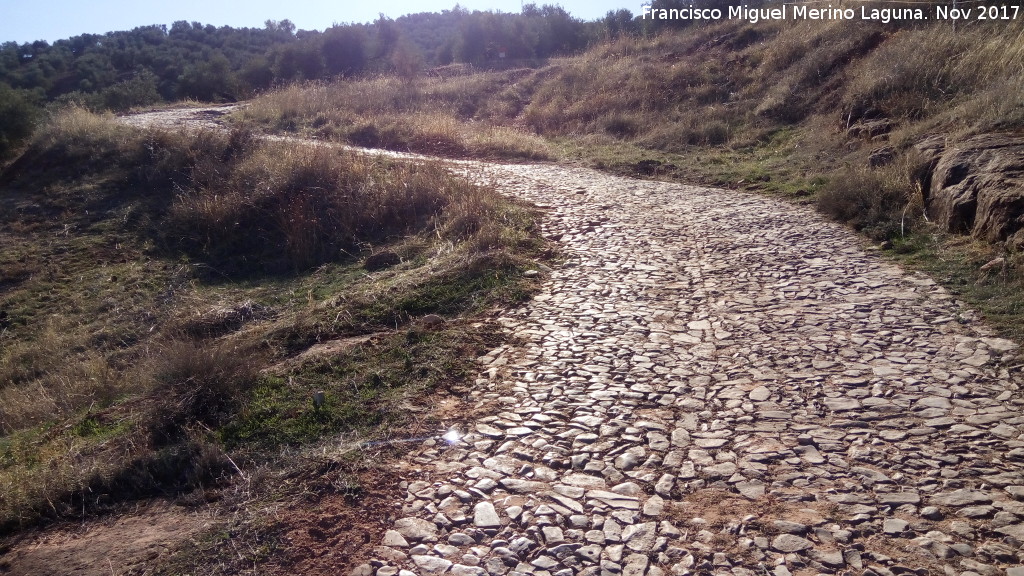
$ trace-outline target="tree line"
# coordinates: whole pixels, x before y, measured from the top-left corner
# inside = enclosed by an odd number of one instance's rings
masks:
[[[645,33],[643,23],[628,10],[610,11],[603,20],[588,22],[573,17],[559,6],[527,4],[519,13],[467,10],[457,7],[437,13],[419,13],[392,19],[382,16],[372,23],[336,25],[323,31],[298,30],[290,21],[266,21],[264,28],[237,28],[182,21],[102,34],[84,34],[63,40],[0,44],[0,157],[30,132],[34,120],[45,106],[75,103],[97,110],[121,110],[173,100],[230,101],[242,99],[274,86],[295,82],[384,73],[414,75],[426,68],[461,62],[484,68],[510,63],[527,67],[551,57],[575,53],[613,36]]]

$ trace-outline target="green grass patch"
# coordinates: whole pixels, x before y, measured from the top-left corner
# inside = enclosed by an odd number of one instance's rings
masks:
[[[893,243],[893,248],[885,252],[907,267],[925,272],[958,298],[980,313],[986,322],[994,328],[1000,336],[1024,343],[1024,258],[1019,254],[1008,254],[992,246],[969,238],[938,233],[921,232]],[[1002,264],[997,264],[984,271],[981,267],[1002,257]]]
[[[451,387],[460,385],[473,376],[473,360],[496,342],[496,334],[483,328],[460,327],[433,331],[414,329],[383,334],[354,346],[343,354],[310,359],[280,375],[263,377],[252,393],[251,398],[234,419],[221,429],[220,436],[227,446],[268,449],[285,445],[294,446],[342,433],[370,440],[388,439],[406,434],[413,424],[406,406],[419,404],[418,399],[428,394],[448,392]],[[321,391],[325,393],[325,403],[314,407],[313,394]]]

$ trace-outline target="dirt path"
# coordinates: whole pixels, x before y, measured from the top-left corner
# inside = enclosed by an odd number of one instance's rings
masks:
[[[211,519],[203,512],[192,511],[164,503],[155,503],[135,511],[81,524],[68,523],[34,534],[29,534],[14,545],[12,551],[0,557],[0,575],[63,576],[71,574],[82,576],[105,576],[147,573],[146,567],[173,551],[176,545],[194,533],[209,526]]]
[[[120,120],[126,124],[139,127],[155,127],[177,129],[187,128],[210,129],[219,129],[224,128],[223,117],[237,109],[239,104],[228,104],[224,105],[193,108],[162,109],[144,113],[121,116]]]
[[[738,192],[618,178],[592,171],[548,165],[499,165],[459,162],[455,168],[546,208],[545,234],[561,241],[569,259],[546,275],[543,293],[502,321],[525,345],[496,350],[483,357],[475,400],[503,405],[450,445],[429,441],[397,469],[417,468],[420,480],[409,484],[402,515],[357,573],[361,576],[429,575],[648,576],[699,574],[940,574],[1024,576],[1024,399],[1017,346],[992,336],[960,303],[925,277],[909,274],[865,251],[856,235],[800,207]]]

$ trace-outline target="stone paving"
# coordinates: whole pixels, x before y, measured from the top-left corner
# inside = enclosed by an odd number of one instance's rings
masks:
[[[461,164],[473,177],[495,181],[502,191],[534,202],[547,212],[544,233],[564,246],[566,261],[543,273],[544,292],[501,320],[518,342],[482,356],[475,401],[496,405],[493,415],[474,421],[459,442],[426,441],[403,466],[417,470],[394,528],[379,536],[374,559],[354,571],[357,576],[453,575],[458,576],[580,576],[924,574],[1024,576],[1024,399],[1020,391],[1022,358],[1013,343],[991,336],[974,314],[928,278],[906,272],[863,249],[857,236],[803,208],[743,193],[612,177],[588,170],[553,166]]]
[[[429,439],[402,464],[415,475],[394,527],[376,538],[375,556],[351,576],[677,576],[694,575],[773,576],[830,574],[992,576],[1024,576],[1024,358],[1013,343],[993,336],[964,305],[923,275],[909,274],[863,249],[859,237],[802,207],[736,192],[613,177],[592,171],[548,165],[494,165],[458,161],[453,167],[545,209],[544,233],[564,246],[566,261],[542,273],[544,292],[501,319],[517,342],[480,357],[481,373],[472,399],[497,409],[472,424],[457,443]],[[150,112],[124,120],[137,125],[217,127],[220,109]]]

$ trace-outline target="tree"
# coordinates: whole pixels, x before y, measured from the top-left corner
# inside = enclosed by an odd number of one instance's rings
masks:
[[[102,94],[105,107],[112,110],[125,110],[133,107],[150,105],[161,100],[157,87],[157,77],[149,69],[139,68],[132,78],[109,87],[104,90]]]
[[[280,36],[284,36],[291,37],[295,31],[295,26],[288,18],[280,21],[268,20],[265,21],[265,26],[266,30],[271,32],[276,33]]]
[[[252,93],[269,88],[273,85],[274,77],[271,62],[265,57],[259,55],[248,60],[239,73],[239,78],[243,85],[244,92]]]
[[[236,88],[230,62],[219,50],[211,53],[205,61],[187,66],[184,73],[179,81],[179,96],[208,101],[227,99],[233,100]]]
[[[275,48],[272,67],[275,78],[286,81],[307,80],[319,79],[324,74],[324,61],[321,44],[318,38],[307,38],[306,41],[280,45]]]
[[[391,57],[391,62],[393,69],[397,75],[407,82],[410,82],[418,76],[423,66],[423,59],[422,55],[417,48],[407,41],[400,41],[393,51]]]
[[[610,39],[614,39],[623,36],[632,36],[638,34],[639,27],[632,13],[627,9],[620,9],[616,11],[609,10],[602,21],[604,27],[606,36]]]
[[[546,5],[541,8],[540,13],[543,23],[543,30],[540,45],[536,51],[538,56],[545,57],[553,55],[565,55],[584,48],[586,44],[583,22],[570,16],[561,6]]]
[[[481,63],[487,60],[487,51],[488,35],[482,12],[476,12],[463,18],[460,28],[459,37],[455,46],[455,56],[458,61],[470,63]]]
[[[33,102],[33,99],[27,91],[13,89],[4,84],[0,83],[0,161],[8,158],[15,149],[26,139],[31,135],[39,109]]]
[[[368,39],[365,33],[361,28],[354,26],[336,26],[325,30],[323,37],[323,53],[326,69],[329,74],[349,76],[361,73],[367,67],[367,49]]]
[[[396,25],[394,21],[381,13],[378,19],[374,22],[374,26],[376,34],[376,43],[375,57],[382,60],[388,59],[398,44],[401,35],[401,31]]]

